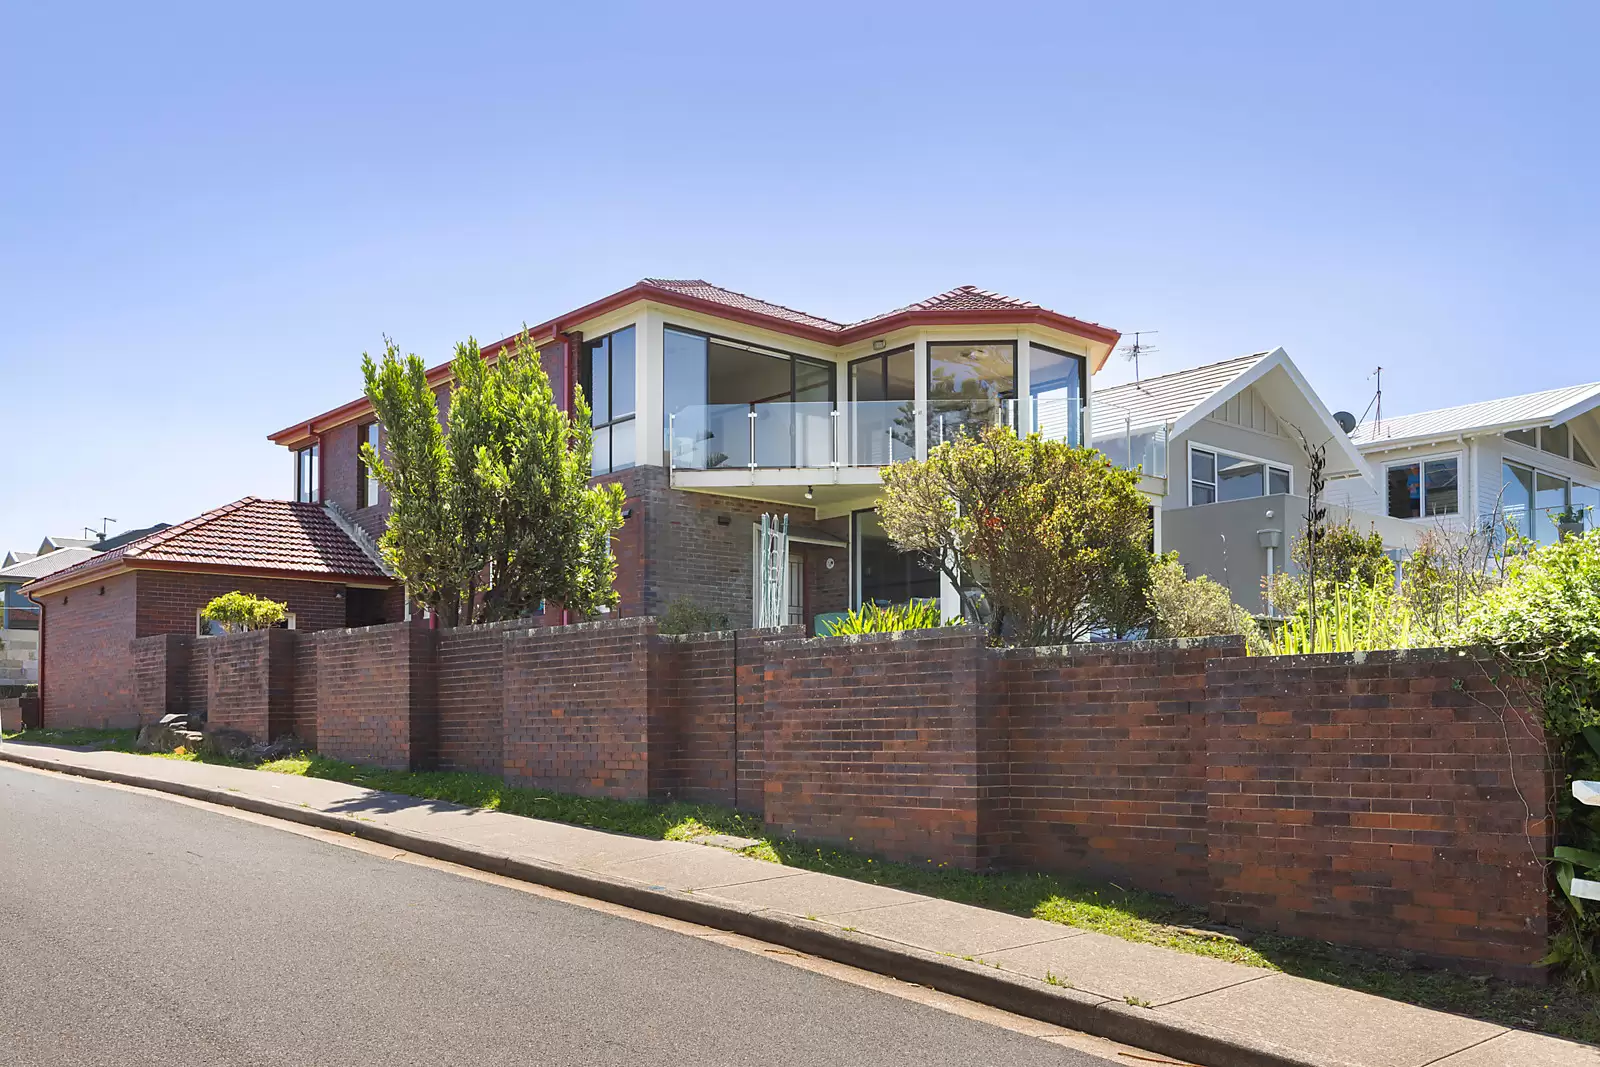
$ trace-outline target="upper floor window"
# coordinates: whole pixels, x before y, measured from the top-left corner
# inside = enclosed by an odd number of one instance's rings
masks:
[[[635,466],[636,458],[635,438],[636,390],[635,370],[636,330],[630,326],[585,344],[579,370],[581,387],[591,407],[591,423],[594,429],[591,473],[599,475]]]
[[[1459,510],[1459,459],[1453,456],[1446,458],[1388,465],[1386,470],[1387,512],[1390,517],[1408,519],[1457,514]]]
[[[1598,466],[1577,434],[1572,431],[1571,423],[1563,423],[1555,426],[1506,431],[1503,436],[1509,440],[1562,458],[1569,459],[1591,467]]]
[[[1190,445],[1190,505],[1200,505],[1272,495],[1285,495],[1292,492],[1292,470],[1287,466],[1200,446]]]
[[[1015,342],[965,342],[927,344],[929,445],[937,445],[962,432],[977,432],[1004,419],[1005,401],[1017,398],[1017,347]]]
[[[319,469],[319,445],[313,444],[295,452],[295,500],[301,502],[316,502],[320,499],[318,479]]]
[[[1033,428],[1048,438],[1063,440],[1074,446],[1083,445],[1083,425],[1082,412],[1086,378],[1086,362],[1083,357],[1033,344],[1029,348],[1029,392],[1033,402]]]
[[[1543,544],[1553,543],[1559,539],[1560,525],[1566,521],[1580,522],[1592,530],[1600,517],[1600,488],[1573,481],[1563,476],[1511,462],[1504,462],[1501,501],[1505,522],[1520,535]]]
[[[360,449],[360,445],[370,445],[375,452],[379,449],[381,437],[378,422],[369,422],[358,427],[357,438],[358,445],[357,464],[357,508],[362,509],[376,505],[379,501],[380,483],[362,456]]]

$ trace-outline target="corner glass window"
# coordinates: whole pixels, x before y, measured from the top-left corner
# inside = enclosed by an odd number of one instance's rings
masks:
[[[1564,458],[1568,458],[1570,454],[1570,431],[1566,423],[1555,426],[1542,428],[1540,432],[1540,447],[1544,452]]]
[[[1501,502],[1505,523],[1518,534],[1527,537],[1533,536],[1532,514],[1534,486],[1534,475],[1532,470],[1517,464],[1504,463]]]
[[[1386,475],[1388,503],[1387,512],[1390,517],[1406,519],[1457,514],[1459,507],[1458,458],[1451,458],[1390,466]]]
[[[318,481],[319,467],[319,446],[315,444],[295,452],[295,501],[316,503],[320,498]]]
[[[1001,423],[1006,415],[1006,401],[1016,398],[1016,346],[1014,342],[988,343],[933,343],[928,345],[928,393],[929,445],[934,446],[963,433],[976,433],[988,426]]]
[[[594,475],[606,474],[634,466],[635,368],[635,327],[629,326],[597,340],[586,342],[580,368],[580,384],[590,405],[594,440],[591,469]]]
[[[855,360],[848,365],[848,384],[850,404],[846,428],[848,461],[855,466],[885,465],[913,458],[915,454],[914,348],[905,348]]]
[[[1038,345],[1029,345],[1029,390],[1033,403],[1034,429],[1047,438],[1063,440],[1074,447],[1083,444],[1082,415],[1086,361],[1081,357]]]

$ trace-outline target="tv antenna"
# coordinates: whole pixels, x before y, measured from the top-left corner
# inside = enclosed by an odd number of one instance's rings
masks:
[[[106,517],[102,517],[102,527],[97,531],[90,527],[84,527],[84,532],[86,536],[95,537],[102,542],[107,539],[107,528],[109,523],[119,521],[114,518]]]
[[[1135,369],[1135,386],[1140,383],[1140,359],[1157,351],[1156,347],[1142,341],[1143,337],[1156,335],[1160,331],[1135,331],[1131,342],[1123,344],[1119,351],[1124,358],[1133,362]]]
[[[1381,421],[1382,387],[1381,383],[1382,367],[1378,366],[1372,374],[1368,376],[1368,380],[1376,379],[1376,391],[1374,396],[1363,413],[1360,421],[1364,421],[1368,412],[1373,412],[1374,437],[1382,435]]]

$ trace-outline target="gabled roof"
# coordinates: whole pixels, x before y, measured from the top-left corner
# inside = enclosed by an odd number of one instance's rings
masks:
[[[1327,444],[1328,474],[1372,476],[1366,461],[1282,347],[1095,392],[1092,396],[1092,440],[1105,440],[1130,427],[1135,430],[1167,425],[1169,438],[1182,436],[1225,402],[1254,385],[1279,417],[1304,434],[1312,446]]]
[[[969,286],[958,287],[910,305],[847,325],[711,284],[701,279],[645,278],[627,288],[527,329],[534,342],[542,345],[598,317],[642,301],[652,301],[837,347],[880,337],[895,330],[916,325],[995,325],[1034,324],[1080,337],[1087,342],[1092,370],[1098,370],[1120,339],[1118,330],[1062,314],[1034,303]],[[365,416],[372,408],[363,397],[268,435],[271,442],[300,448],[325,430]],[[481,354],[488,359],[518,343],[521,333],[482,347]],[[450,363],[446,362],[427,370],[427,380],[436,388],[449,381]]]
[[[26,588],[30,594],[90,575],[135,568],[278,574],[292,577],[373,580],[387,580],[377,562],[337,524],[322,505],[247,497],[179,524],[165,528],[54,573]]]
[[[52,536],[47,536],[41,543],[37,554],[43,555],[60,549],[94,547],[96,543],[95,539]]]
[[[91,548],[74,546],[60,549],[46,554],[20,554],[28,557],[0,570],[0,584],[18,584],[47,576],[99,556],[98,552]]]
[[[32,559],[37,556],[37,552],[21,551],[8,551],[0,565],[0,567],[9,567],[17,563],[24,562]]]
[[[1175,424],[1215,396],[1220,402],[1239,390],[1227,388],[1273,353],[1263,351],[1225,361],[1200,366],[1114,387],[1096,390],[1093,394],[1092,437],[1099,438],[1122,432],[1131,418],[1133,428]]]
[[[1359,425],[1352,436],[1363,451],[1373,451],[1400,443],[1445,437],[1463,436],[1558,424],[1600,407],[1600,383],[1589,383],[1407,415],[1383,417],[1381,425],[1373,421]]]

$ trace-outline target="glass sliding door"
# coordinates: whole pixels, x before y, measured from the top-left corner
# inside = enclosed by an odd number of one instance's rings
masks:
[[[854,512],[852,516],[852,537],[854,572],[854,606],[870,603],[885,606],[909,603],[916,600],[939,600],[940,582],[937,567],[920,554],[899,552],[892,543],[880,524],[875,509]]]
[[[834,364],[674,327],[666,327],[664,343],[664,415],[667,422],[669,463],[681,469],[718,469],[746,467],[828,466],[833,457]]]
[[[914,348],[908,347],[852,361],[848,366],[849,408],[846,452],[848,464],[858,466],[885,465],[915,458],[915,417]]]

